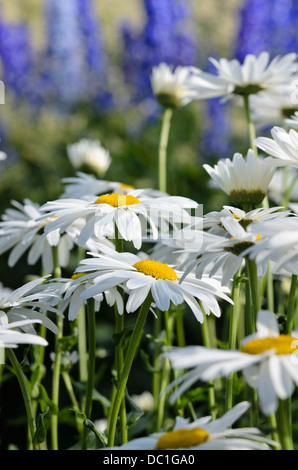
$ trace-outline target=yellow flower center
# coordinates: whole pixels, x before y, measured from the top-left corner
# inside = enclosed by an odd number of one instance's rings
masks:
[[[102,195],[93,203],[96,204],[108,204],[114,207],[117,207],[127,205],[131,205],[140,203],[139,199],[132,195],[125,195],[117,193],[111,193],[113,194]]]
[[[76,280],[86,275],[86,273],[75,273],[71,276],[71,280]]]
[[[271,349],[275,349],[277,355],[287,354],[291,354],[298,349],[298,340],[290,335],[281,334],[281,335],[275,337],[259,338],[248,341],[241,349],[241,351],[250,354],[260,354],[265,352]]]
[[[174,269],[164,263],[157,261],[146,259],[147,260],[142,260],[138,262],[133,265],[138,271],[157,279],[161,279],[175,281],[177,280],[177,275]]]
[[[192,429],[180,429],[175,431],[171,431],[166,433],[160,437],[156,445],[156,449],[169,449],[190,448],[201,444],[209,440],[209,433],[203,429],[197,427]]]
[[[123,189],[134,189],[134,186],[124,183],[120,183],[120,188]]]

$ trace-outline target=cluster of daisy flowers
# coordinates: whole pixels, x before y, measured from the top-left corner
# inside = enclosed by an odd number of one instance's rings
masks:
[[[12,207],[6,210],[0,221],[0,255],[8,253],[8,264],[11,269],[25,258],[29,267],[39,263],[42,275],[14,291],[2,287],[0,317],[0,348],[16,368],[25,401],[30,431],[30,444],[37,449],[47,438],[37,427],[37,409],[29,405],[30,393],[12,350],[26,343],[39,348],[50,347],[44,330],[54,338],[52,387],[50,419],[51,447],[58,450],[60,374],[70,395],[82,449],[87,449],[91,430],[97,438],[95,447],[103,449],[166,449],[263,450],[275,448],[293,449],[290,401],[298,384],[296,315],[298,206],[291,199],[298,159],[297,112],[272,127],[271,138],[253,134],[253,117],[264,103],[290,104],[298,69],[296,53],[271,59],[265,51],[257,57],[248,54],[244,62],[210,59],[218,72],[214,75],[192,67],[179,67],[175,70],[165,63],[153,68],[151,79],[152,88],[162,108],[173,112],[192,101],[220,96],[243,103],[250,133],[246,154],[236,153],[212,165],[203,166],[214,186],[225,193],[230,204],[205,214],[201,213],[199,203],[189,198],[168,195],[163,189],[137,189],[122,183],[98,178],[81,171],[63,180],[64,190],[59,199],[39,205],[27,199],[22,202],[12,201]],[[129,435],[128,406],[138,409],[129,396],[129,377],[146,328],[150,321],[157,330],[154,337],[153,396],[152,434],[132,439]],[[111,398],[102,401],[105,405],[106,430],[99,432],[91,422],[96,372],[95,368],[97,344],[96,327],[106,306],[115,308],[114,367],[111,373]],[[113,160],[100,143],[86,139],[68,147],[69,156],[77,170],[86,164],[94,166],[101,178]],[[185,316],[190,313],[204,344],[186,345],[182,342]],[[80,362],[81,384],[84,388],[83,399],[79,403],[72,388],[70,373],[76,360]],[[295,175],[281,186],[278,205],[270,206],[274,180],[281,171],[286,177],[292,170]],[[192,399],[191,390],[197,382],[205,395],[209,413],[206,417]],[[33,382],[39,391],[41,415],[45,414],[42,376],[35,373]],[[63,335],[64,324],[77,326],[77,342]],[[263,417],[247,426],[248,417],[244,417],[249,408]],[[264,436],[258,429],[268,419],[270,423],[270,436]],[[135,313],[133,327],[126,327],[127,315]],[[235,383],[239,385],[241,398],[234,394]],[[175,320],[179,326],[180,337],[176,341]],[[216,337],[224,324],[225,338]],[[79,261],[71,271],[74,252]],[[165,418],[168,408],[172,414],[170,422]],[[246,426],[232,427],[240,419]],[[165,147],[159,154],[164,163]],[[89,319],[86,330],[85,313]],[[249,391],[253,400],[247,402]],[[166,338],[160,339],[163,330]],[[163,125],[170,125],[164,118]]]

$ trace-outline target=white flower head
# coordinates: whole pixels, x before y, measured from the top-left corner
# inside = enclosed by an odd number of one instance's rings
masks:
[[[162,106],[175,109],[184,106],[194,99],[198,97],[197,93],[189,87],[189,82],[191,82],[192,76],[191,67],[183,66],[177,66],[174,70],[168,65],[162,62],[157,66],[153,66],[151,77],[151,84],[153,92],[159,102]]]
[[[248,410],[250,406],[248,402],[240,402],[222,416],[214,420],[209,416],[199,418],[192,422],[184,418],[176,417],[173,429],[169,431],[163,431],[144,437],[134,439],[121,446],[111,448],[111,450],[158,450],[156,451],[185,449],[202,450],[270,450],[271,446],[277,447],[279,445],[273,441],[268,439],[256,428],[238,428],[234,425],[244,414]],[[101,450],[106,450],[109,448],[104,448]]]
[[[81,261],[76,273],[87,273],[81,280],[91,279],[94,285],[84,290],[80,296],[84,299],[94,297],[114,287],[122,287],[128,295],[126,306],[127,313],[136,311],[143,303],[151,292],[152,300],[158,309],[165,312],[169,309],[171,302],[175,305],[186,303],[194,314],[198,321],[202,323],[204,318],[199,302],[201,302],[207,316],[211,312],[218,317],[222,314],[217,298],[231,302],[229,296],[229,289],[221,286],[218,280],[207,278],[197,279],[192,275],[180,283],[183,273],[164,263],[150,259],[144,259],[131,253],[120,253],[111,251],[103,254],[90,253],[91,257]]]
[[[291,87],[286,92],[281,93],[264,93],[253,95],[251,96],[250,103],[252,118],[256,126],[270,126],[287,124],[291,127],[295,127],[295,120],[285,119],[294,113],[295,109],[298,109],[298,106],[293,103],[293,91]]]
[[[22,344],[35,344],[45,346],[49,345],[47,341],[33,332],[34,333],[24,333],[21,329],[35,324],[42,323],[38,320],[34,319],[28,319],[16,321],[9,322],[8,316],[5,312],[0,310],[0,352],[2,348],[15,348]]]
[[[61,232],[65,231],[69,225],[79,218],[86,217],[86,223],[78,238],[78,244],[82,246],[86,244],[91,237],[102,238],[106,236],[113,237],[116,227],[121,238],[134,244],[135,248],[140,249],[144,238],[157,240],[160,235],[159,230],[162,226],[169,229],[168,223],[188,223],[192,217],[188,210],[198,208],[198,203],[187,198],[170,196],[151,198],[140,190],[135,190],[125,194],[113,193],[102,195],[97,198],[91,196],[85,199],[62,199],[46,203],[42,208],[46,213],[45,217],[57,217],[45,230],[46,234],[57,229]],[[168,230],[166,236],[170,236]]]
[[[285,122],[289,127],[293,128],[298,129],[298,111],[295,111],[293,115],[290,118],[285,120]]]
[[[235,153],[232,159],[224,159],[219,161],[214,168],[207,164],[202,165],[219,188],[220,187],[230,198],[233,205],[240,206],[248,204],[257,205],[261,203],[267,194],[269,184],[273,176],[276,169],[273,158],[263,159],[259,157],[255,157],[253,150],[249,149],[245,158],[239,153]]]
[[[106,172],[111,164],[111,160],[110,153],[102,146],[100,141],[93,139],[84,138],[79,141],[75,143],[71,144],[67,146],[67,151],[69,159],[74,167],[74,168],[78,169],[86,166],[96,171],[99,176],[103,176]]]
[[[217,75],[201,71],[199,68],[196,72],[196,81],[193,81],[195,89],[199,92],[204,93],[205,91],[206,98],[218,96],[245,95],[251,95],[266,91],[281,92],[288,88],[290,82],[294,79],[298,69],[296,60],[297,56],[295,53],[290,53],[283,56],[276,56],[270,62],[270,56],[268,52],[264,51],[257,56],[250,54],[246,56],[242,64],[236,59],[229,60],[225,58],[217,60],[213,58],[209,59],[216,69]]]
[[[288,132],[284,129],[278,126],[274,126],[271,131],[272,139],[267,137],[260,137],[256,138],[254,142],[256,146],[265,152],[276,160],[276,165],[281,166],[288,166],[286,165],[297,167],[298,165],[298,132],[292,128]]]
[[[256,325],[256,333],[246,337],[242,342],[240,350],[226,350],[207,348],[200,346],[190,346],[183,348],[177,348],[165,353],[174,369],[191,369],[171,384],[170,388],[179,385],[169,398],[172,403],[198,380],[208,381],[221,376],[227,377],[234,373],[242,371],[249,386],[256,389],[261,410],[265,415],[269,415],[277,410],[279,399],[283,400],[291,396],[298,383],[298,363],[297,359],[298,337],[298,332],[293,332],[289,335],[280,334],[278,323],[274,314],[267,310],[259,310]]]

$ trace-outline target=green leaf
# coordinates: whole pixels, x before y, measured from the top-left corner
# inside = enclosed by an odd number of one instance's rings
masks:
[[[45,425],[44,424],[44,419],[47,414],[48,414],[49,408],[50,407],[47,407],[44,412],[39,414],[37,427],[36,431],[34,435],[33,442],[40,444],[46,440],[47,433],[47,429]]]
[[[139,420],[142,415],[143,417],[144,412],[141,408],[137,406],[137,405],[132,399],[129,395],[127,391],[126,392],[126,401],[129,406],[130,406],[131,410],[127,415],[127,423],[128,427],[132,426],[135,422]]]

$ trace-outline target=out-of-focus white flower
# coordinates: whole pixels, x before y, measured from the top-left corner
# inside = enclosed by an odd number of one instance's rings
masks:
[[[294,128],[298,128],[298,111],[297,111],[289,118],[291,119],[286,119],[285,122],[288,126]]]
[[[275,158],[276,162],[276,165],[283,166],[298,166],[298,132],[291,128],[288,132],[284,129],[278,126],[274,126],[271,131],[272,139],[267,137],[257,137],[254,142],[255,145],[269,155]]]
[[[30,325],[41,323],[39,320],[29,319],[9,322],[8,317],[6,313],[0,310],[0,348],[16,348],[20,344],[35,344],[44,346],[48,346],[48,342],[43,338],[33,333],[25,333],[19,329],[26,327]]]
[[[257,205],[261,203],[267,194],[269,184],[277,167],[274,164],[274,159],[270,158],[263,159],[259,157],[255,157],[253,150],[249,148],[246,158],[239,153],[235,153],[232,160],[228,159],[220,160],[213,169],[208,163],[203,165],[204,168],[215,182],[217,186],[221,188],[230,198],[233,204],[241,207],[250,204]]]
[[[147,436],[135,439],[121,446],[111,448],[111,450],[168,450],[173,449],[216,450],[270,450],[271,446],[279,446],[276,442],[268,439],[256,428],[235,428],[234,424],[249,408],[249,402],[241,402],[236,405],[230,410],[218,419],[212,421],[210,416],[202,417],[190,423],[188,419],[176,417],[175,424],[172,430],[167,432],[164,431]],[[104,448],[101,450],[106,450],[109,448]]]
[[[295,167],[290,166],[283,168],[278,168],[273,176],[268,188],[268,197],[277,204],[281,204],[284,200],[284,199],[292,201],[298,201],[298,186],[297,171]]]
[[[289,83],[293,80],[298,69],[296,60],[298,56],[294,53],[290,53],[283,56],[276,56],[270,61],[270,57],[268,52],[263,52],[257,56],[249,54],[245,57],[242,65],[237,59],[229,60],[222,58],[219,60],[212,58],[209,59],[216,69],[217,75],[205,72],[199,69],[193,69],[195,76],[192,81],[192,85],[198,93],[205,93],[206,98],[218,96],[245,95],[250,95],[266,91],[277,92],[282,92],[289,87]]]
[[[69,159],[74,167],[74,168],[79,169],[83,167],[83,166],[87,166],[96,171],[99,176],[103,176],[106,172],[111,164],[111,160],[110,153],[102,146],[100,141],[93,139],[84,138],[77,142],[67,146],[67,151]]]
[[[256,324],[257,332],[243,339],[240,350],[230,350],[210,349],[200,346],[189,346],[182,348],[177,348],[165,353],[174,369],[191,369],[171,384],[170,388],[179,385],[169,399],[173,403],[184,391],[188,389],[198,380],[209,381],[221,376],[227,377],[234,373],[242,371],[249,386],[255,388],[257,392],[260,408],[265,415],[269,415],[277,410],[279,399],[283,400],[291,396],[298,383],[298,363],[297,359],[298,339],[298,332],[293,332],[289,335],[280,334],[278,323],[273,312],[266,310],[259,310]]]
[[[0,161],[6,160],[7,158],[7,157],[6,153],[5,153],[1,151],[0,152]]]
[[[148,391],[146,391],[138,395],[132,395],[132,397],[131,397],[135,404],[145,412],[148,412],[153,410],[154,406],[154,398],[152,394]]]
[[[191,83],[192,75],[191,67],[183,66],[177,66],[174,70],[168,65],[162,62],[157,66],[153,67],[151,77],[151,84],[153,92],[160,104],[165,107],[175,109],[184,106],[193,100],[198,98],[197,92],[190,88],[189,84]]]
[[[253,95],[251,97],[250,103],[252,118],[256,126],[262,126],[260,127],[278,125],[282,126],[286,123],[290,126],[292,121],[286,118],[298,108],[298,106],[293,104],[292,91],[291,87],[289,85],[289,90],[284,93],[264,93]]]

